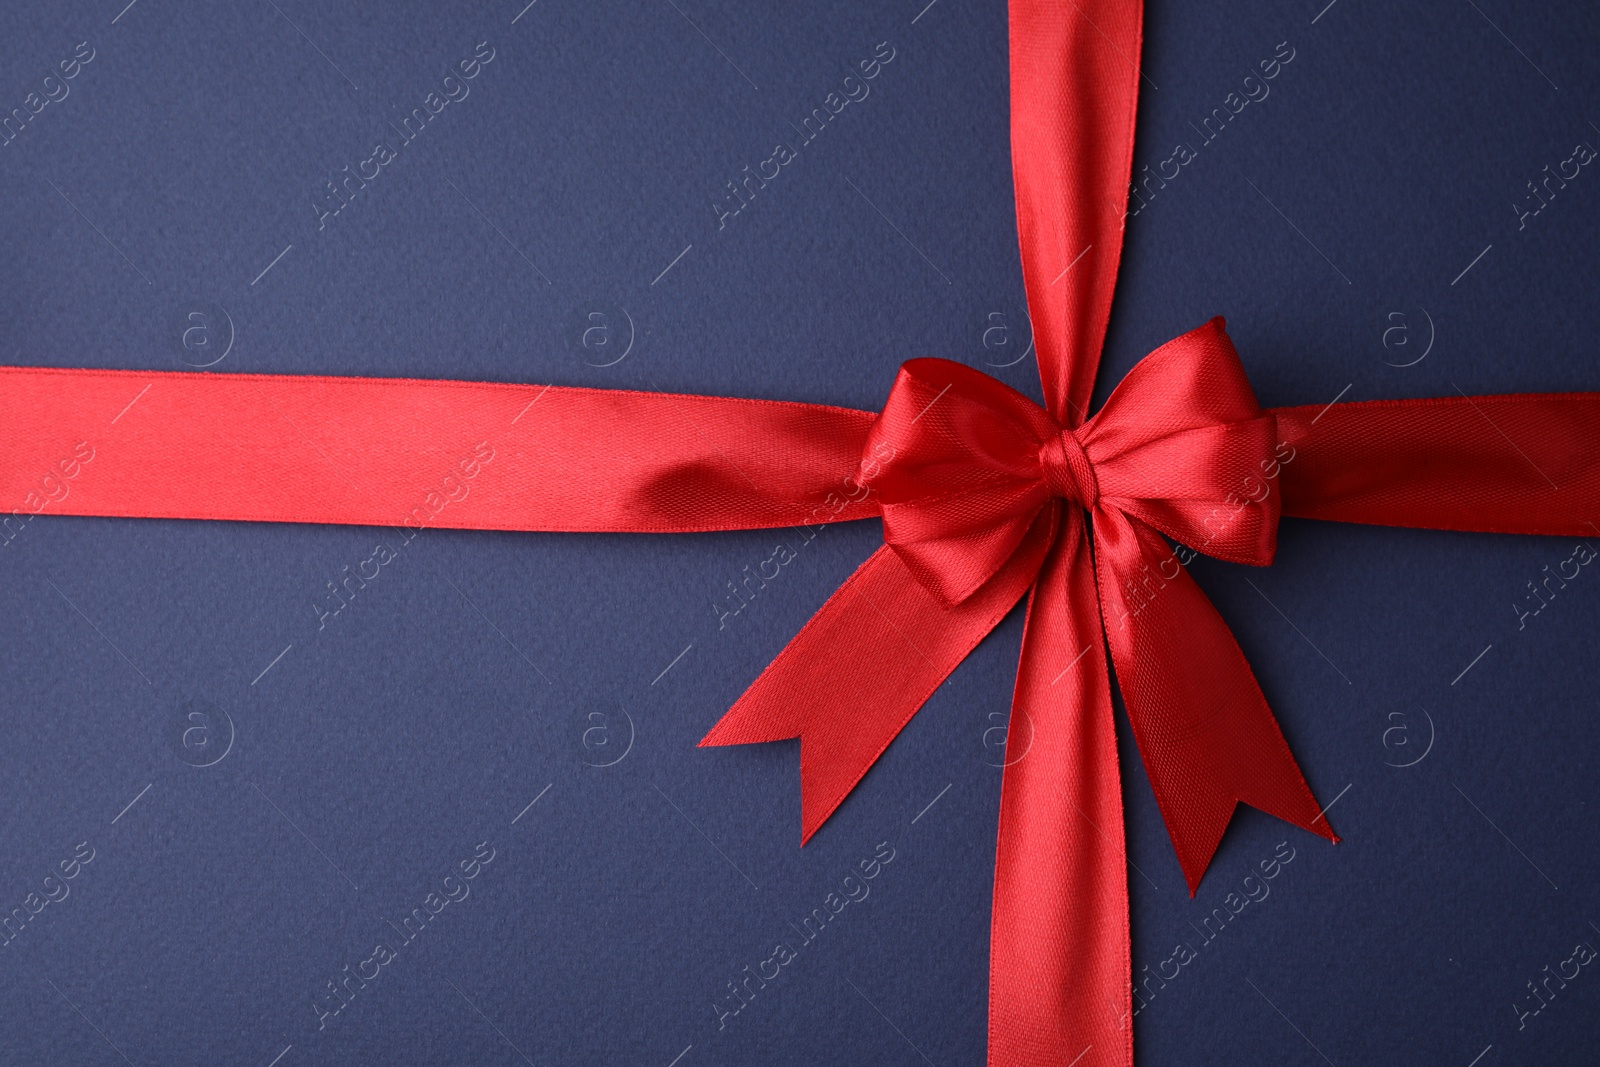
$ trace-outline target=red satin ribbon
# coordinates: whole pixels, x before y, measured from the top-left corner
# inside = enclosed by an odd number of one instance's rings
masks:
[[[1192,893],[1239,800],[1332,838],[1235,641],[1162,535],[1227,561],[1270,563],[1279,514],[1388,525],[1587,536],[1600,509],[1600,394],[1540,394],[1259,409],[1219,319],[1170,343],[1140,362],[1093,418],[1085,419],[1115,282],[1137,99],[1140,11],[1138,0],[1011,1],[1012,145],[1021,251],[1047,407],[957,363],[917,359],[903,366],[882,415],[825,406],[601,390],[457,382],[0,368],[0,548],[21,536],[34,513],[562,531],[678,532],[775,527],[881,516],[887,542],[834,594],[703,741],[706,745],[801,737],[803,838],[820,826],[935,688],[1025,594],[1028,608],[1011,728],[1032,743],[1004,772],[992,924],[989,1063],[1009,1067],[1132,1063],[1126,857],[1106,646],[1141,753]]]

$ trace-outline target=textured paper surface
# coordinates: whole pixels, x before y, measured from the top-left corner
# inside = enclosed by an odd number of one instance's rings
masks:
[[[1005,623],[932,699],[812,843],[801,851],[795,745],[699,750],[693,745],[881,536],[872,523],[821,532],[642,537],[424,531],[56,518],[47,506],[0,547],[0,666],[8,731],[0,753],[0,892],[15,931],[0,950],[0,1062],[102,1063],[572,1062],[669,1064],[982,1063],[994,838],[1005,730],[1021,615]],[[930,354],[964,361],[1037,396],[1011,208],[1003,4],[828,4],[772,13],[698,2],[200,6],[53,3],[0,13],[3,361],[36,366],[459,378],[767,397],[879,408],[901,360]],[[1343,844],[1336,847],[1246,810],[1191,902],[1130,744],[1124,744],[1135,953],[1140,1063],[1581,1063],[1598,1033],[1600,984],[1579,943],[1600,947],[1592,761],[1600,579],[1568,540],[1344,527],[1288,520],[1270,571],[1201,561],[1193,571],[1236,634]],[[1223,313],[1263,404],[1594,388],[1600,175],[1575,146],[1597,146],[1593,11],[1445,2],[1403,12],[1343,2],[1149,6],[1134,204],[1098,398],[1156,344]],[[47,500],[98,471],[71,444],[39,483]],[[140,418],[137,390],[106,421]],[[495,493],[493,461],[468,490]]]

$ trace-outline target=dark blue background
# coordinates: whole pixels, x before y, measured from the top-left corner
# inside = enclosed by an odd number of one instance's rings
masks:
[[[320,633],[312,600],[387,533],[355,528],[42,518],[0,553],[0,912],[10,912],[83,840],[96,857],[0,956],[0,1063],[323,1063],[982,1063],[1000,735],[1021,633],[1015,613],[937,693],[814,841],[801,851],[795,745],[697,751],[695,742],[881,536],[871,523],[826,530],[721,632],[710,605],[786,533],[653,537],[427,532]],[[779,14],[709,0],[355,5],[95,1],[9,7],[0,16],[0,105],[8,113],[85,39],[96,56],[0,155],[0,361],[29,365],[183,369],[185,315],[206,307],[216,372],[321,373],[545,382],[795,399],[876,408],[904,358],[959,358],[1036,394],[1010,199],[1005,10],[999,0],[789,5]],[[1336,846],[1243,810],[1191,903],[1132,748],[1124,745],[1136,973],[1189,940],[1199,955],[1136,1019],[1142,1064],[1581,1063],[1600,1032],[1600,976],[1587,969],[1519,1031],[1514,1002],[1583,940],[1600,947],[1594,759],[1600,576],[1587,569],[1520,632],[1512,602],[1574,549],[1569,541],[1286,522],[1270,571],[1203,562],[1194,571],[1234,630],[1344,845]],[[1537,12],[1500,0],[1162,3],[1149,5],[1136,168],[1154,165],[1283,41],[1296,57],[1197,159],[1131,219],[1099,397],[1155,344],[1223,313],[1264,404],[1596,387],[1598,173],[1590,166],[1521,231],[1511,203],[1582,140],[1597,145],[1596,9],[1576,2]],[[822,936],[720,1032],[711,1004],[884,840],[897,856]],[[484,40],[496,58],[363,193],[319,232],[312,202]],[[495,861],[320,1033],[312,998],[354,964],[483,840]],[[896,57],[819,139],[720,231],[712,204],[884,40]],[[1218,939],[1201,946],[1195,924],[1285,839],[1296,857]],[[613,346],[584,348],[578,325],[599,308]],[[210,731],[179,740],[198,706]]]

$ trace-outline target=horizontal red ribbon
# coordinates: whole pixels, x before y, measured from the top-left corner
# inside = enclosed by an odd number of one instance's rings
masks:
[[[857,463],[874,414],[818,405],[576,388],[421,380],[0,368],[0,512],[402,526],[422,509],[428,526],[468,529],[665,533],[779,527],[873,516],[877,511],[849,478]],[[484,442],[494,449],[494,491],[474,492],[440,510],[430,506],[429,493],[449,500],[460,462]],[[61,491],[50,480],[80,440],[97,451],[92,464]]]
[[[0,367],[0,513],[402,526],[481,441],[496,448],[494,492],[475,493],[429,519],[429,526],[557,532],[690,532],[778,527],[879,517],[882,501],[855,480],[877,413],[820,405],[549,386],[443,381]],[[1284,515],[1379,525],[1525,534],[1592,535],[1586,512],[1600,497],[1600,392],[1351,402],[1268,409],[1293,452],[1279,474]],[[82,475],[67,479],[58,468],[83,441],[97,451]]]

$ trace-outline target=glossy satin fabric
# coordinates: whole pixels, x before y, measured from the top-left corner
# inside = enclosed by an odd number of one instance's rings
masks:
[[[0,512],[10,530],[34,514],[402,525],[483,441],[497,454],[467,498],[431,516],[426,524],[451,528],[589,532],[681,532],[762,528],[878,517],[881,503],[855,481],[876,413],[828,406],[547,386],[440,381],[0,367]],[[1280,474],[1284,515],[1383,525],[1493,532],[1590,536],[1600,492],[1600,393],[1567,393],[1356,402],[1270,409],[1294,455]],[[80,441],[97,451],[77,475],[65,476]]]
[[[1126,858],[1109,682],[1113,663],[1140,751],[1192,892],[1240,799],[1331,838],[1238,647],[1167,541],[1237,563],[1270,563],[1279,515],[1422,527],[1589,536],[1600,502],[1600,394],[1540,394],[1259,409],[1219,320],[1183,336],[1144,359],[1091,419],[1086,415],[1115,285],[1139,80],[1140,5],[1135,0],[1011,1],[1012,144],[1021,252],[1046,408],[960,364],[916,359],[902,367],[882,414],[803,404],[541,386],[432,381],[0,368],[0,549],[37,513],[557,531],[672,532],[772,527],[882,517],[887,541],[816,614],[703,741],[706,745],[801,737],[803,839],[813,835],[928,696],[1021,598],[1029,599],[1001,800],[992,927],[989,1058],[992,1065],[1129,1065],[1132,1055]]]
[[[0,368],[0,512],[35,513],[584,532],[678,532],[775,527],[875,516],[848,478],[858,462],[873,413],[815,405],[533,385],[355,378]],[[57,466],[82,441],[95,451],[81,475],[66,480]],[[481,443],[495,456],[480,473],[466,479],[460,462],[474,458]]]

